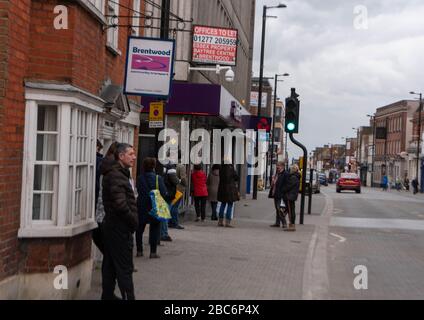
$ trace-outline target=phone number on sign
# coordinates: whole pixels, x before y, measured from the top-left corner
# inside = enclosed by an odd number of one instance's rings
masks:
[[[196,42],[203,43],[207,43],[219,45],[229,45],[233,46],[237,45],[237,39],[233,39],[220,37],[204,36],[193,35],[193,41]]]

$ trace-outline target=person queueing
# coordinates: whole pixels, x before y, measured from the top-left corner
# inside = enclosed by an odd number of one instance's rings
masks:
[[[235,202],[240,200],[237,185],[237,183],[239,180],[238,176],[232,164],[222,164],[220,171],[220,178],[218,190],[218,201],[221,202],[218,225],[220,227],[224,227],[233,228],[233,225],[231,223],[233,219],[232,214],[234,203]],[[224,213],[226,209],[226,214],[225,225],[224,222]]]
[[[177,176],[176,165],[172,163],[168,163],[164,168],[164,182],[168,193],[167,197],[163,197],[168,204],[171,212],[175,207],[172,203],[175,198],[177,191],[177,187],[180,181]],[[166,242],[172,242],[173,240],[169,235],[168,222],[161,222],[161,235],[160,240]]]
[[[191,176],[192,186],[193,191],[192,193],[194,197],[196,216],[196,222],[200,221],[204,222],[206,217],[206,205],[208,193],[206,182],[207,182],[207,177],[200,164],[196,164],[198,165],[194,165],[194,170]]]
[[[165,200],[168,196],[168,192],[166,188],[162,177],[157,175],[155,171],[156,165],[156,159],[152,158],[147,158],[143,160],[142,167],[143,171],[137,180],[137,189],[139,194],[138,196],[137,203],[138,213],[140,221],[140,225],[136,233],[137,257],[143,256],[143,234],[148,223],[150,225],[149,230],[150,258],[155,259],[160,257],[157,253],[157,246],[160,241],[161,227],[160,221],[150,215],[149,213],[152,208],[150,196],[149,197],[150,191],[157,189],[156,182],[158,182],[159,191]]]
[[[104,254],[102,269],[102,300],[115,300],[114,290],[117,281],[123,300],[135,300],[133,277],[134,266],[133,261],[133,233],[137,230],[138,224],[137,206],[135,195],[135,191],[131,182],[131,177],[129,169],[134,166],[136,158],[135,152],[132,146],[127,144],[118,144],[115,153],[115,162],[105,174],[102,183],[102,196],[105,213],[103,224]]]
[[[184,228],[179,222],[179,210],[180,204],[184,202],[185,196],[185,191],[188,184],[187,181],[187,177],[186,166],[180,163],[176,163],[176,175],[179,182],[177,186],[177,190],[182,194],[181,198],[174,203],[171,207],[171,214],[172,218],[168,224],[169,228],[183,230]],[[181,161],[181,152],[179,149],[178,153],[178,157]]]
[[[276,168],[276,173],[272,180],[271,189],[271,196],[273,196],[276,213],[276,217],[275,224],[271,225],[271,227],[280,227],[280,224],[283,228],[287,228],[287,223],[284,214],[281,209],[281,203],[283,200],[286,208],[288,207],[286,195],[283,192],[283,188],[288,182],[289,173],[285,170],[285,166],[284,162],[278,162]]]
[[[287,199],[287,206],[290,223],[288,228],[283,231],[296,231],[295,224],[296,219],[295,206],[298,197],[300,185],[300,176],[299,169],[297,165],[293,165],[290,172],[287,183],[283,188],[283,194],[284,192]]]
[[[212,169],[208,177],[207,182],[208,196],[208,200],[210,201],[212,212],[211,220],[213,221],[217,221],[218,219],[217,209],[218,201],[219,176],[220,165],[216,164],[212,166]]]

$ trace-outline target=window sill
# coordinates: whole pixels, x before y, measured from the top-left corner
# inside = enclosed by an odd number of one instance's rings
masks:
[[[91,14],[101,23],[105,26],[109,25],[106,19],[106,18],[102,12],[97,9],[94,5],[87,0],[77,0],[77,2],[81,4],[82,8],[83,7]]]
[[[82,223],[71,226],[64,227],[48,226],[40,226],[24,228],[20,228],[18,232],[18,238],[70,238],[90,231],[98,227],[96,221],[88,221]]]
[[[121,56],[122,54],[122,52],[111,44],[109,43],[107,43],[106,46],[109,51],[116,56]]]

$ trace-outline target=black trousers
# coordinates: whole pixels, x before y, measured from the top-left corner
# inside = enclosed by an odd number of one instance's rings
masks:
[[[104,225],[103,229],[104,249],[104,254],[102,268],[102,300],[113,300],[115,287],[117,281],[123,300],[135,300],[133,277],[133,272],[134,268],[133,261],[133,234],[130,232],[126,232],[118,229],[117,227]]]
[[[200,216],[202,220],[204,220],[206,216],[206,207],[207,197],[194,197],[195,207],[196,214],[199,219]]]
[[[103,255],[104,253],[104,247],[102,231],[102,225],[103,224],[99,223],[98,227],[92,231],[92,239],[94,243],[100,251]]]
[[[294,225],[296,220],[295,205],[296,202],[294,201],[288,200],[287,202],[288,208],[288,212],[290,223]]]
[[[286,225],[286,220],[283,212],[281,212],[280,204],[282,199],[274,198],[274,202],[276,213],[276,217],[275,224],[278,225],[282,224],[283,226]],[[287,209],[287,202],[285,199],[284,202]]]
[[[218,215],[217,211],[217,207],[218,203],[219,202],[211,201],[212,215],[212,219],[217,219],[217,215]]]
[[[149,231],[149,237],[150,253],[157,253],[157,247],[160,240],[160,222],[152,219],[149,222],[145,221],[141,223],[140,224],[138,229],[136,233],[136,241],[137,251],[142,252],[143,250],[143,235],[147,224],[150,224]]]

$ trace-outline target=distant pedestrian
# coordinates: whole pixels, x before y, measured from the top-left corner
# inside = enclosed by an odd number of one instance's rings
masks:
[[[137,178],[137,186],[138,194],[137,205],[140,224],[136,234],[137,252],[137,256],[139,257],[143,256],[143,234],[148,223],[149,225],[149,233],[150,255],[151,259],[159,258],[157,251],[157,247],[160,241],[161,231],[161,223],[155,218],[148,213],[152,210],[152,205],[150,197],[150,191],[154,190],[158,187],[161,194],[164,199],[168,199],[168,192],[166,188],[162,177],[157,175],[155,171],[156,165],[156,159],[152,158],[147,158],[143,160],[142,167],[143,173]]]
[[[168,224],[169,228],[179,229],[181,230],[185,228],[179,223],[179,210],[180,204],[184,202],[186,188],[188,184],[187,181],[187,177],[186,166],[180,163],[176,163],[176,176],[178,180],[177,188],[177,192],[181,192],[180,198],[176,202],[172,204],[170,209],[172,218]],[[179,149],[178,154],[178,158],[181,162],[181,152]]]
[[[212,169],[209,175],[207,180],[208,198],[211,204],[212,214],[211,220],[213,221],[217,221],[218,219],[217,209],[218,201],[219,176],[220,166],[220,165],[216,164],[212,166]]]
[[[135,163],[136,157],[133,147],[127,144],[118,144],[115,153],[115,162],[105,174],[102,184],[103,189],[102,193],[105,212],[105,216],[103,226],[104,246],[104,256],[102,270],[102,289],[103,287],[102,299],[109,300],[117,299],[114,294],[116,279],[120,290],[123,300],[135,300],[133,278],[134,265],[133,262],[133,233],[138,229],[138,222],[137,207],[134,187],[131,181],[131,177],[129,169],[133,167]]]
[[[404,182],[404,186],[407,192],[408,191],[409,193],[410,187],[410,182],[408,178],[409,177],[405,177]]]
[[[196,216],[196,222],[200,221],[204,222],[206,215],[206,204],[208,195],[208,191],[206,183],[207,181],[207,177],[200,164],[196,164],[198,165],[194,165],[194,170],[191,176],[192,186],[192,193],[194,197]]]
[[[168,203],[172,212],[173,205],[172,203],[176,196],[177,190],[178,184],[179,186],[180,181],[177,176],[177,165],[172,163],[168,163],[164,168],[164,181],[166,188],[168,192],[168,196],[164,198]],[[161,224],[161,241],[169,242],[173,241],[169,234],[168,229],[168,222],[163,221]],[[174,208],[175,211],[175,205]]]
[[[388,181],[389,183],[387,175],[384,175],[381,182],[381,186],[383,191],[387,191],[388,187]]]
[[[418,180],[417,178],[414,178],[412,182],[413,192],[414,195],[418,193],[418,189],[419,185]]]
[[[297,165],[293,165],[290,172],[286,186],[283,186],[283,192],[286,194],[288,207],[288,213],[290,222],[289,227],[284,231],[296,231],[295,226],[296,217],[295,208],[295,204],[297,200],[299,192],[300,182],[300,176],[299,169]]]
[[[285,170],[285,166],[284,162],[278,162],[276,168],[277,172],[273,178],[271,184],[270,197],[274,199],[274,203],[276,212],[275,224],[271,225],[271,227],[280,227],[280,223],[283,228],[286,228],[287,226],[286,220],[284,214],[285,214],[281,209],[281,202],[283,201],[287,209],[287,198],[283,191],[284,191],[284,187],[288,182],[289,173]]]
[[[233,219],[232,214],[234,203],[235,202],[240,200],[237,184],[239,180],[239,178],[232,164],[222,164],[220,171],[220,178],[218,190],[218,200],[221,204],[219,214],[219,219],[218,226],[223,227],[223,226],[231,228],[233,227],[231,223]],[[226,214],[225,225],[224,222],[224,213],[226,209]]]

